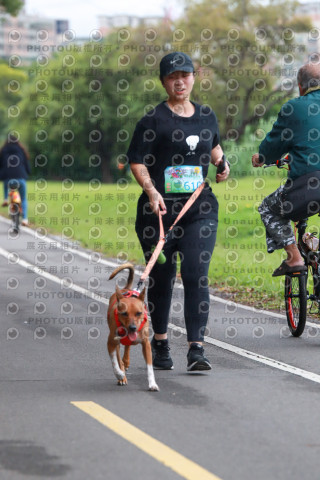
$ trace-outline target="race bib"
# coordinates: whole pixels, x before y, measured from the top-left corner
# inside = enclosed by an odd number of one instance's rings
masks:
[[[190,193],[194,192],[197,188],[203,181],[202,166],[177,166],[175,167],[167,167],[165,170],[165,193]]]

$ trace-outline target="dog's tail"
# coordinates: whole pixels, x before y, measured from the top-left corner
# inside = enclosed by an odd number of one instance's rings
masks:
[[[134,266],[130,263],[125,263],[116,268],[111,274],[109,278],[109,280],[114,278],[119,272],[125,269],[128,269],[129,271],[129,275],[127,280],[127,284],[122,288],[127,289],[131,289],[134,277]]]

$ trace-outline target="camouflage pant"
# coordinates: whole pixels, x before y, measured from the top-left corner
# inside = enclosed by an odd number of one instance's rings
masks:
[[[268,253],[272,253],[274,250],[281,249],[288,245],[296,243],[290,220],[284,218],[281,214],[281,193],[283,189],[283,184],[279,188],[264,199],[258,209],[266,229],[266,241]]]

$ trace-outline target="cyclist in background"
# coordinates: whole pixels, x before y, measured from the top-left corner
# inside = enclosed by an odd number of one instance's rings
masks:
[[[255,153],[252,157],[252,166],[256,167],[273,164],[287,153],[290,168],[288,174],[287,185],[283,185],[264,199],[258,209],[266,229],[266,240],[268,253],[284,248],[288,256],[273,273],[273,277],[295,272],[307,271],[303,260],[297,247],[290,219],[294,219],[295,211],[305,211],[305,217],[318,213],[315,211],[309,212],[310,195],[316,195],[320,206],[320,190],[319,186],[320,176],[320,64],[307,63],[299,69],[297,79],[300,96],[290,100],[283,105],[271,130],[259,146],[259,153]],[[284,206],[284,193],[289,184],[291,191],[303,188],[305,193],[299,196],[291,205],[291,213],[286,212]],[[318,188],[308,189],[308,182],[310,178],[317,180]]]
[[[17,137],[9,133],[7,140],[0,151],[0,179],[4,181],[4,201],[2,205],[4,207],[8,205],[8,183],[13,180],[17,181],[19,186],[18,189],[21,197],[22,207],[22,225],[28,225],[28,219],[27,184],[27,180],[31,170],[28,153],[21,143],[19,142]]]

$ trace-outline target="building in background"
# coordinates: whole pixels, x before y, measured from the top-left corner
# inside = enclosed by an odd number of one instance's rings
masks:
[[[13,17],[0,10],[0,59],[5,59],[11,66],[28,65],[42,54],[49,57],[62,46],[70,43],[83,44],[91,40],[90,38],[77,38],[75,32],[69,29],[69,21],[64,19],[53,19],[40,16],[28,15],[23,8],[17,17]],[[298,16],[305,15],[310,17],[313,27],[309,32],[295,34],[295,43],[297,47],[294,57],[294,63],[308,60],[308,56],[320,51],[320,1],[307,1],[299,4],[297,11]],[[103,15],[98,15],[98,28],[97,32],[102,39],[113,30],[124,28],[136,28],[140,26],[153,27],[166,22],[170,23],[171,19],[170,9],[164,9],[164,16],[149,16],[143,17],[122,14],[109,16]]]
[[[320,1],[308,1],[306,2],[300,3],[297,9],[297,16],[308,16],[312,22],[313,28],[309,32],[297,34],[297,39],[298,43],[305,45],[306,51],[306,55],[310,57],[311,56],[319,55],[320,49]],[[309,60],[305,57],[305,61]]]
[[[116,15],[112,16],[102,15],[98,16],[98,21],[99,29],[102,35],[105,36],[113,30],[127,27],[132,28],[136,28],[140,26],[151,27],[157,26],[161,22],[165,22],[167,13],[163,16],[159,16],[141,17],[129,15]]]
[[[58,19],[53,19],[36,16],[28,15],[22,10],[18,17],[13,17],[4,12],[0,12],[0,58],[8,61],[9,65],[14,66],[25,65],[30,63],[41,55],[51,56],[56,50],[58,45],[66,42],[69,30],[69,24],[68,20]]]
[[[306,15],[311,16],[313,20],[319,24],[320,24],[320,5],[319,1],[306,1],[308,2],[301,3],[299,4],[298,9],[298,13],[302,15]]]

